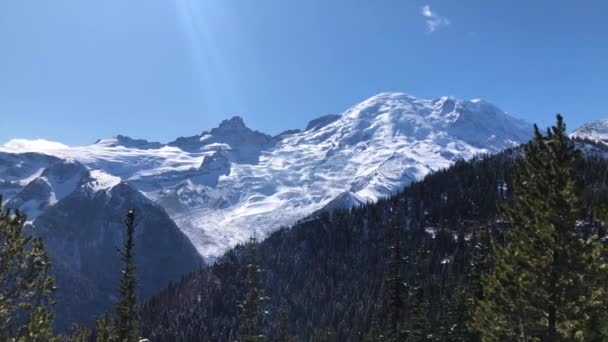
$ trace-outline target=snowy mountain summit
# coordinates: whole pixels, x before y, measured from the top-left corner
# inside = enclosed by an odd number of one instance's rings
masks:
[[[89,146],[69,147],[55,143],[12,141],[0,149],[6,153],[36,152],[79,161],[90,170],[100,170],[105,174],[119,178],[164,208],[205,258],[213,259],[229,247],[245,240],[254,232],[262,237],[282,226],[289,225],[322,209],[358,205],[394,193],[409,183],[450,165],[457,160],[471,158],[479,154],[493,153],[526,141],[531,137],[532,129],[530,124],[510,116],[491,104],[481,100],[461,100],[445,97],[427,100],[400,93],[382,93],[366,100],[338,115],[327,115],[311,121],[304,130],[291,130],[274,137],[248,128],[240,116],[225,120],[218,127],[194,136],[179,138],[167,145],[119,136]],[[18,179],[10,178],[12,182],[34,181],[36,175],[23,171]],[[7,179],[0,166],[0,179]]]
[[[593,121],[585,124],[573,131],[570,136],[574,138],[585,139],[606,144],[608,144],[608,119],[603,119],[601,120]]]

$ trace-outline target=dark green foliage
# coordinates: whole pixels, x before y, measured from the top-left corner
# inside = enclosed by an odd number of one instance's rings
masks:
[[[89,342],[91,337],[91,333],[88,328],[80,326],[74,326],[71,333],[67,338],[67,342]]]
[[[280,307],[277,312],[276,323],[277,321],[277,326],[276,330],[275,339],[278,342],[292,342],[296,340],[290,335],[288,326],[289,322],[288,320],[287,313],[283,307]]]
[[[581,234],[577,229],[578,222],[582,217],[580,195],[581,188],[576,173],[579,155],[566,135],[566,130],[562,118],[558,115],[556,125],[543,136],[536,128],[534,140],[525,147],[525,156],[518,164],[514,178],[514,198],[503,214],[510,226],[504,233],[504,242],[496,242],[493,249],[494,265],[491,273],[482,276],[483,296],[475,307],[471,327],[480,332],[483,341],[590,341],[589,330],[594,330],[595,338],[601,329],[607,327],[606,314],[607,300],[605,251],[596,234]],[[608,339],[608,335],[603,335],[601,339]]]
[[[93,336],[95,342],[110,342],[117,341],[118,337],[114,321],[110,315],[108,313],[95,321],[95,327]]]
[[[259,278],[260,287],[272,296],[267,304],[274,318],[279,307],[286,308],[289,331],[300,341],[383,341],[389,328],[388,289],[391,231],[397,221],[403,229],[400,251],[404,260],[399,267],[399,274],[403,281],[401,324],[412,333],[406,339],[460,340],[464,334],[475,342],[476,334],[468,330],[469,309],[458,315],[463,299],[470,310],[475,299],[482,298],[480,276],[491,268],[490,239],[500,239],[508,224],[500,220],[497,208],[512,198],[512,175],[516,161],[521,155],[519,150],[511,150],[498,155],[456,164],[409,186],[395,196],[353,210],[340,210],[301,222],[289,229],[281,229],[259,244],[257,250],[264,276]],[[242,286],[242,271],[249,264],[247,247],[238,246],[209,266],[189,275],[143,305],[141,325],[144,335],[154,341],[233,341],[238,338],[240,310],[236,304],[244,299],[248,290]],[[592,212],[601,197],[608,193],[608,164],[604,159],[591,157],[578,161],[577,172],[585,186],[580,206],[585,213]],[[265,336],[275,336],[280,320],[263,317],[258,320],[258,327]],[[419,275],[418,252],[424,244],[427,252],[425,264]],[[596,226],[591,218],[580,228]]]
[[[55,289],[53,279],[50,275],[51,263],[46,253],[42,239],[29,236],[25,232],[26,217],[18,212],[13,213],[0,207],[0,341],[55,341],[52,329],[53,319],[51,295]],[[0,206],[3,201],[0,196]]]
[[[21,328],[18,336],[16,340],[18,342],[54,342],[59,341],[59,338],[53,334],[52,327],[53,319],[53,315],[47,308],[36,306],[29,314],[25,325]]]
[[[263,300],[259,282],[259,278],[261,270],[259,257],[257,251],[257,239],[253,236],[246,246],[248,254],[245,272],[245,278],[243,284],[246,291],[244,299],[240,302],[239,306],[241,310],[240,321],[240,340],[246,342],[262,341],[264,337],[259,326],[260,301]]]
[[[416,268],[416,274],[415,281],[411,289],[408,323],[407,338],[408,342],[432,341],[432,330],[431,323],[429,318],[430,314],[430,305],[427,292],[429,288],[424,282],[428,275],[430,264],[430,253],[426,241],[423,241],[417,253]]]
[[[380,331],[377,320],[373,320],[371,323],[371,326],[365,338],[364,339],[365,342],[376,342],[383,341],[385,337]]]
[[[399,225],[394,225],[391,229],[390,236],[389,253],[388,268],[386,280],[387,320],[388,326],[385,335],[387,341],[403,341],[402,323],[402,317],[403,303],[402,294],[404,287],[404,283],[401,274],[401,269],[403,258],[401,252],[401,238],[403,231]]]
[[[430,312],[430,305],[424,290],[424,286],[420,285],[413,288],[411,296],[411,309],[408,322],[409,328],[407,332],[407,341],[410,342],[432,341],[432,329],[429,318]]]
[[[463,284],[453,285],[456,283],[448,283],[448,286],[454,286],[451,296],[447,299],[447,303],[441,313],[442,318],[441,323],[441,328],[439,338],[440,341],[452,342],[463,341],[475,341],[474,337],[467,327],[470,318],[468,312],[469,308],[467,303],[469,297],[468,288]]]
[[[139,338],[138,313],[136,295],[136,290],[137,286],[135,274],[134,255],[134,240],[135,218],[135,212],[131,209],[126,215],[125,226],[126,224],[126,237],[122,251],[120,251],[121,258],[124,264],[120,286],[120,293],[121,299],[116,305],[116,325],[118,341],[123,342],[137,342]]]

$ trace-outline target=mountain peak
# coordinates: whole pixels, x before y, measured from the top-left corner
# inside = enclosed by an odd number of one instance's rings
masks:
[[[314,130],[318,129],[336,121],[342,117],[340,115],[330,114],[331,115],[326,115],[312,120],[308,123],[305,129],[305,131]]]
[[[418,99],[416,97],[406,93],[400,92],[382,92],[371,97],[364,102],[368,102],[383,101],[390,100],[414,100]]]
[[[211,131],[213,134],[213,132],[218,130],[225,131],[234,131],[249,130],[249,129],[245,124],[243,118],[240,116],[233,116],[232,118],[228,119],[222,121],[219,126]]]
[[[432,172],[446,168],[458,160],[472,158],[479,154],[493,153],[531,139],[532,125],[510,116],[499,108],[484,101],[458,99],[451,97],[418,98],[404,93],[381,93],[354,105],[338,115],[324,116],[311,121],[305,130],[275,137],[247,128],[242,117],[233,117],[223,121],[213,129],[191,136],[178,138],[167,146],[177,147],[158,150],[108,149],[84,147],[58,151],[62,157],[73,157],[93,171],[89,187],[100,190],[101,194],[117,192],[121,179],[133,186],[167,209],[179,225],[195,243],[201,254],[211,259],[219,255],[228,247],[246,240],[253,231],[263,236],[278,227],[288,225],[319,210],[335,199],[331,205],[344,208],[392,195],[404,186]],[[34,162],[23,179],[39,171],[38,165]],[[0,162],[0,177],[7,175]]]
[[[608,142],[608,119],[602,119],[583,124],[583,125],[573,131],[570,136],[573,138],[588,139],[594,141]]]
[[[108,139],[100,139],[96,141],[95,145],[107,147],[121,147],[141,149],[160,149],[163,145],[158,142],[151,142],[147,140],[143,139],[135,139],[128,136],[122,135],[117,135],[113,137]]]

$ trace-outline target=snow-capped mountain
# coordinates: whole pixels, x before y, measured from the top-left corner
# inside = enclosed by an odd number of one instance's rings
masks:
[[[194,246],[175,224],[161,207],[151,201],[138,191],[116,177],[95,171],[84,177],[77,189],[38,216],[33,223],[33,231],[44,239],[46,249],[53,263],[53,272],[57,282],[59,302],[57,308],[59,323],[74,322],[89,324],[92,319],[112,310],[112,306],[116,299],[116,290],[119,286],[121,262],[116,250],[122,246],[124,239],[124,214],[131,209],[135,209],[136,215],[135,240],[135,261],[137,272],[139,298],[144,299],[158,292],[184,275],[200,267],[202,261]]]
[[[571,137],[576,138],[590,140],[590,141],[608,144],[608,119],[603,119],[584,124],[575,130],[570,134]]]
[[[356,205],[390,195],[405,185],[430,173],[448,166],[458,159],[468,159],[478,154],[493,153],[528,140],[532,133],[531,125],[506,114],[495,106],[482,100],[460,100],[444,97],[428,101],[399,93],[383,93],[366,100],[338,115],[327,115],[311,121],[304,130],[290,130],[274,137],[249,129],[239,116],[225,121],[216,128],[191,137],[179,138],[165,145],[121,136],[102,140],[91,146],[69,147],[56,143],[17,140],[9,142],[2,150],[6,152],[38,152],[64,159],[69,158],[79,161],[89,169],[99,171],[127,182],[164,208],[205,258],[212,259],[234,244],[244,241],[255,231],[261,238],[281,226],[288,225],[323,208]],[[36,172],[21,172],[19,179],[6,174],[0,163],[0,177],[8,189],[15,182],[30,182],[37,178]]]
[[[59,288],[56,294],[61,300],[56,308],[59,314],[57,324],[62,326],[68,322],[90,323],[92,319],[112,309],[115,292],[119,285],[120,261],[116,249],[122,245],[124,237],[123,217],[127,210],[134,209],[140,214],[136,229],[136,263],[140,297],[145,298],[155,293],[201,265],[201,257],[191,242],[175,224],[163,208],[153,202],[139,191],[117,177],[100,170],[90,170],[77,160],[34,153],[17,154],[0,152],[0,193],[7,194],[5,206],[25,212],[31,229],[26,230],[44,238],[46,249],[53,263],[53,272]]]
[[[116,147],[120,146],[129,148],[144,149],[158,149],[163,146],[160,142],[150,142],[146,140],[142,139],[134,139],[127,136],[119,135],[109,139],[100,139],[94,144],[107,147]]]
[[[30,182],[26,180],[27,184],[7,203],[7,207],[13,208],[17,208],[27,213],[29,220],[34,220],[41,213],[49,207],[55,204],[74,191],[83,180],[88,173],[86,168],[81,164],[69,159],[65,160],[59,159],[54,161],[45,167],[37,170]]]

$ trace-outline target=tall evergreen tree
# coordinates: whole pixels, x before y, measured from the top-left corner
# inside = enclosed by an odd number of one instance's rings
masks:
[[[407,333],[407,342],[418,342],[431,341],[431,323],[429,319],[430,305],[425,289],[425,277],[429,274],[430,252],[426,240],[423,239],[417,253],[416,268],[416,277],[414,286],[411,289],[409,304],[409,327]]]
[[[456,282],[448,282],[451,292],[446,306],[441,313],[443,319],[441,323],[440,340],[447,342],[455,342],[474,341],[467,327],[468,318],[468,310],[467,303],[468,289],[465,284]]]
[[[119,342],[137,342],[139,338],[138,313],[136,299],[136,289],[137,285],[136,278],[136,271],[134,261],[134,249],[135,211],[131,210],[127,212],[125,221],[126,231],[126,236],[123,247],[120,253],[121,258],[124,264],[121,278],[120,291],[121,299],[116,306],[116,323]]]
[[[67,342],[89,342],[91,337],[91,333],[89,329],[87,327],[81,326],[74,326],[71,333],[67,338]]]
[[[580,216],[579,189],[575,173],[578,154],[568,137],[562,117],[558,114],[556,125],[549,129],[544,137],[535,126],[535,137],[525,148],[525,157],[518,163],[514,178],[514,196],[511,206],[504,210],[504,215],[511,227],[504,233],[504,244],[494,242],[493,249],[494,266],[491,273],[482,277],[483,298],[476,303],[471,326],[479,332],[483,341],[588,341],[588,327],[592,320],[606,308],[605,269],[602,246],[594,235],[585,240],[576,230],[577,222]]]
[[[390,233],[388,269],[387,273],[386,282],[387,317],[388,329],[385,335],[388,341],[402,341],[403,337],[401,320],[402,306],[402,296],[403,280],[400,273],[402,263],[401,246],[401,236],[402,232],[398,224],[393,224],[390,229]]]
[[[384,341],[385,336],[380,332],[380,330],[377,319],[372,319],[369,330],[366,335],[364,339],[365,342],[377,342]]]
[[[50,341],[54,339],[52,331],[53,315],[51,311],[52,302],[51,296],[55,289],[53,277],[50,275],[51,263],[46,253],[42,239],[29,236],[25,232],[26,216],[18,212],[13,213],[0,207],[0,341],[16,340],[21,341]],[[0,196],[0,206],[3,201]]]
[[[467,306],[471,311],[476,301],[482,299],[483,291],[481,279],[483,275],[490,271],[491,263],[491,253],[492,243],[489,227],[479,227],[475,232],[472,243],[473,247],[471,258],[471,263],[470,268],[467,274],[468,289],[469,295],[467,299]]]
[[[287,314],[284,308],[280,307],[277,312],[277,329],[276,338],[277,342],[290,342],[291,338],[290,340],[288,329],[288,323]]]
[[[246,263],[245,278],[244,284],[246,292],[244,300],[240,303],[241,313],[240,321],[241,323],[240,329],[241,341],[246,342],[263,340],[263,334],[259,331],[258,322],[259,303],[261,294],[259,285],[260,261],[257,249],[257,240],[254,235],[247,244],[247,248],[248,254]]]
[[[108,313],[95,321],[94,338],[94,342],[115,342],[118,338],[115,326],[112,318]]]

